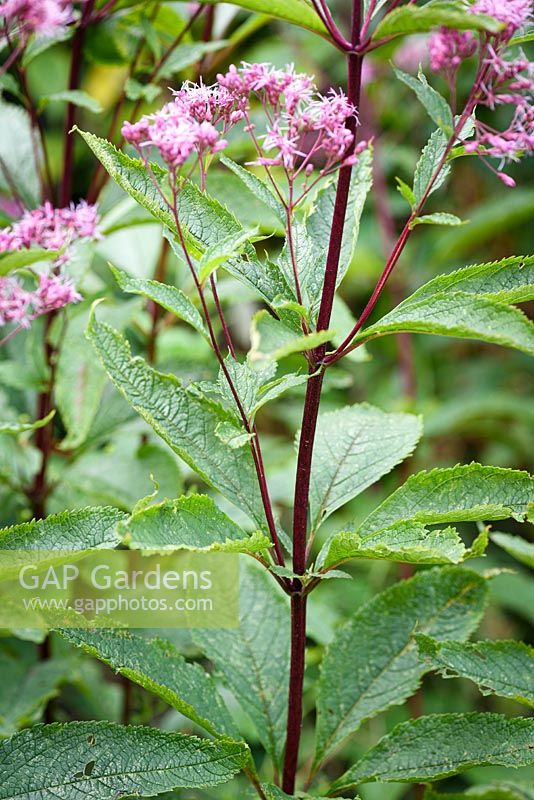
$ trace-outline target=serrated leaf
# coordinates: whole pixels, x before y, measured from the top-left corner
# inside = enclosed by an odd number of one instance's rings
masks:
[[[269,547],[269,539],[260,532],[250,535],[244,531],[216,506],[213,500],[206,495],[193,494],[151,506],[129,517],[121,527],[125,534],[125,540],[130,548],[160,551],[176,550],[248,552],[257,552]]]
[[[525,540],[521,537],[499,532],[491,533],[491,540],[496,544],[507,552],[510,556],[534,569],[534,544]]]
[[[414,474],[363,521],[360,530],[367,533],[387,528],[401,521],[409,521],[426,524],[507,519],[511,517],[519,521],[525,520],[529,505],[534,499],[534,479],[526,472],[472,463],[443,469],[439,468]]]
[[[465,267],[444,275],[439,275],[418,289],[409,299],[418,301],[436,294],[447,292],[460,292],[472,294],[503,303],[522,303],[534,299],[534,256],[513,256],[499,261]]]
[[[28,431],[36,430],[44,427],[52,420],[55,415],[55,410],[52,410],[47,416],[39,420],[32,422],[22,422],[12,421],[0,422],[0,434],[6,433],[16,435]]]
[[[478,30],[496,33],[503,29],[502,23],[487,15],[471,13],[464,3],[460,0],[431,0],[422,7],[404,6],[395,9],[386,15],[376,28],[373,35],[373,40],[416,33],[428,32],[439,26],[444,26],[458,30]]]
[[[387,473],[412,453],[422,433],[421,419],[413,415],[398,413],[389,414],[367,404],[359,404],[320,415],[318,420],[311,474],[310,495],[311,529],[315,530],[328,515],[352,499]]]
[[[80,550],[115,547],[120,541],[116,531],[116,525],[127,516],[116,508],[103,507],[67,511],[52,515],[40,520],[36,520],[0,529],[0,550],[41,550],[45,551],[60,550]]]
[[[253,361],[265,360],[270,361],[278,361],[290,355],[311,350],[331,340],[334,332],[330,330],[309,333],[305,335],[288,327],[283,322],[273,317],[267,310],[261,310],[253,316],[251,331],[251,349],[248,357]]]
[[[326,29],[319,17],[310,5],[304,0],[237,0],[236,5],[245,9],[281,19],[308,29],[324,36],[328,35]],[[201,0],[202,4],[216,4],[220,0]]]
[[[416,226],[424,224],[448,226],[458,226],[467,224],[467,221],[461,219],[455,215],[442,212],[438,212],[427,215],[424,215],[420,217],[416,217],[413,221],[411,225],[412,228]]]
[[[485,297],[459,291],[449,292],[435,294],[421,300],[410,298],[373,325],[357,334],[354,341],[367,341],[388,334],[404,332],[448,336],[470,339],[475,339],[516,349],[530,354],[534,353],[534,326],[521,311]]]
[[[342,791],[360,783],[379,781],[415,782],[439,779],[462,772],[473,767],[496,765],[516,768],[534,763],[534,752],[532,745],[534,734],[534,719],[519,718],[509,719],[499,714],[481,713],[462,714],[439,714],[426,716],[398,725],[374,747],[353,767],[332,785],[331,791]]]
[[[127,631],[117,630],[90,630],[69,628],[59,630],[62,636],[72,644],[111,667],[114,671],[158,696],[182,714],[215,736],[227,736],[237,739],[236,729],[212,679],[199,664],[187,662],[170,642],[159,639],[150,640]]]
[[[228,157],[222,156],[219,160],[236,175],[251,192],[274,212],[278,220],[285,224],[286,218],[286,211],[280,200],[276,195],[269,185],[260,178],[254,173],[238,164]]]
[[[416,691],[427,668],[419,659],[413,636],[414,631],[423,632],[439,640],[452,638],[465,639],[473,632],[482,616],[487,598],[487,590],[484,579],[476,573],[452,566],[425,571],[386,590],[359,609],[349,622],[339,629],[324,656],[319,684],[317,741],[315,762],[316,766],[348,736],[359,728],[362,723],[393,705],[399,705]]]
[[[179,288],[162,283],[155,280],[147,280],[136,278],[110,264],[110,268],[120,288],[125,292],[141,295],[149,298],[168,311],[188,323],[200,333],[207,338],[207,329],[200,313],[190,300]]]
[[[290,637],[288,604],[272,577],[252,564],[243,562],[241,566],[240,599],[240,626],[234,629],[192,630],[194,640],[215,666],[226,684],[255,725],[262,744],[276,762],[280,764],[284,747],[289,671],[289,643]]]
[[[147,210],[159,221],[172,231],[176,232],[175,222],[172,213],[152,182],[146,168],[140,159],[132,158],[118,150],[111,143],[92,134],[76,127],[74,128],[85,141],[103,166],[119,187],[135,199],[137,203]],[[157,179],[162,180],[165,174],[163,170],[157,165],[152,165]]]
[[[511,641],[481,641],[474,643],[468,643],[452,641],[436,642],[430,637],[422,635],[415,635],[421,659],[434,670],[438,672],[445,678],[465,677],[477,684],[483,695],[493,694],[513,699],[527,706],[534,706],[534,649],[521,642]]]
[[[68,103],[90,111],[96,114],[102,113],[104,109],[99,101],[91,96],[87,92],[80,90],[64,90],[48,95],[42,96],[39,100],[39,109],[42,110],[51,103]]]
[[[64,724],[41,725],[22,731],[0,744],[0,800],[51,800],[59,795],[66,800],[77,800],[89,796],[94,800],[109,800],[110,796],[131,795],[146,797],[171,789],[213,786],[228,781],[246,764],[249,754],[245,745],[233,742],[203,740],[178,733],[169,733],[149,727],[124,727],[108,722],[73,722]]]
[[[159,436],[210,485],[216,488],[261,525],[264,521],[263,510],[251,454],[246,448],[232,449],[224,445],[215,433],[218,424],[225,419],[224,411],[187,391],[175,376],[161,373],[153,369],[141,358],[132,358],[128,342],[111,327],[97,322],[93,314],[88,329],[88,337],[93,343],[101,361],[109,376],[119,390],[132,406],[152,427]]]
[[[230,235],[207,248],[203,254],[198,264],[198,276],[202,285],[217,269],[241,254],[252,242],[267,238],[259,235],[257,231],[242,231]]]
[[[453,115],[448,103],[434,88],[430,86],[424,74],[420,71],[417,78],[393,66],[396,76],[410,88],[412,89],[431,118],[442,131],[449,137],[453,131]],[[414,9],[410,7],[409,10],[412,13]]]
[[[469,553],[455,529],[451,527],[440,530],[429,531],[423,524],[411,522],[399,522],[386,529],[364,536],[358,532],[344,531],[334,534],[326,543],[319,557],[318,564],[322,569],[329,569],[350,559],[382,559],[415,564],[457,564],[462,562]]]

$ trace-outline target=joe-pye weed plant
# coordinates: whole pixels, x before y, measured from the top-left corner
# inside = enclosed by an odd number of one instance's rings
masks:
[[[409,241],[420,225],[462,225],[462,220],[448,212],[425,213],[428,198],[443,185],[458,158],[479,157],[496,175],[500,191],[514,191],[506,166],[532,151],[531,68],[522,51],[532,8],[526,0],[410,3],[352,0],[350,31],[337,24],[325,0],[288,0],[284,4],[242,3],[314,30],[328,40],[347,65],[346,93],[339,86],[322,95],[310,76],[262,62],[233,65],[210,81],[185,82],[159,111],[123,123],[123,150],[90,132],[78,131],[112,179],[163,226],[165,240],[191,278],[192,296],[159,280],[140,279],[111,266],[120,290],[145,298],[190,326],[209,346],[220,370],[217,380],[186,383],[153,368],[154,350],[133,357],[126,337],[100,318],[105,307],[93,307],[86,334],[111,381],[137,413],[213,492],[139,505],[129,511],[96,507],[45,516],[47,445],[31,491],[37,520],[3,530],[3,549],[48,549],[125,546],[141,550],[189,549],[242,552],[242,620],[237,630],[192,630],[192,640],[216,670],[217,677],[184,658],[173,645],[124,631],[63,629],[61,636],[170,704],[206,734],[205,738],[104,722],[72,722],[31,726],[0,742],[0,798],[115,798],[212,787],[243,774],[239,797],[254,793],[265,800],[320,795],[354,797],[360,786],[370,782],[427,784],[426,800],[442,797],[429,785],[477,766],[519,767],[534,764],[534,719],[486,712],[429,714],[398,724],[341,775],[331,769],[331,759],[364,722],[417,694],[425,672],[470,679],[482,692],[534,705],[533,649],[518,641],[469,641],[483,615],[491,571],[473,571],[463,562],[483,555],[490,536],[509,553],[532,567],[532,546],[517,537],[490,532],[489,522],[511,518],[524,523],[533,499],[532,480],[526,472],[471,463],[413,474],[360,523],[321,536],[322,523],[412,454],[422,434],[422,419],[409,413],[387,413],[365,403],[321,412],[321,395],[330,371],[346,358],[358,364],[374,339],[397,334],[430,334],[479,340],[532,353],[534,338],[531,322],[513,305],[533,299],[533,258],[513,255],[502,261],[468,266],[430,280],[379,320],[372,314]],[[411,185],[399,180],[399,190],[407,205],[406,219],[365,307],[335,314],[336,292],[356,252],[361,213],[372,186],[373,141],[360,137],[362,72],[367,54],[400,36],[429,31],[430,69],[447,80],[447,99],[420,73],[415,77],[394,67],[397,78],[414,92],[436,127],[418,161]],[[104,171],[98,170],[87,202],[69,207],[72,151],[68,144],[66,173],[57,209],[52,195],[36,210],[21,209],[20,219],[0,232],[1,264],[0,323],[7,325],[6,344],[41,317],[56,326],[60,309],[82,298],[62,269],[76,240],[102,237],[94,204]],[[343,593],[344,564],[357,559],[392,561],[424,568],[371,599],[334,633],[324,655],[312,702],[304,707],[308,597],[331,579]],[[302,387],[305,392],[298,438],[291,530],[283,526],[271,497],[257,415],[263,406]],[[218,159],[261,201],[285,231],[284,246],[274,254],[259,229],[251,229],[208,193],[210,169]],[[253,316],[250,352],[241,357],[217,281],[223,271],[240,281],[262,307]],[[31,4],[3,3],[9,47],[6,75],[24,49]],[[266,757],[257,763],[219,692],[222,681],[253,723]],[[515,800],[532,794],[511,777],[509,783],[481,788],[476,797]],[[255,156],[242,166],[223,153],[237,133],[250,138]],[[31,292],[16,271],[43,258],[45,250],[52,265]],[[303,712],[315,723],[315,752],[301,752]],[[45,391],[37,433],[48,430],[53,397]],[[467,546],[453,524],[478,523],[478,534]],[[284,360],[297,354],[304,365],[299,372],[281,371]],[[49,3],[58,13],[57,25],[68,24],[67,4]],[[508,111],[507,127],[496,128],[496,108]],[[50,189],[45,163],[41,171],[45,199]],[[18,38],[13,41],[9,14],[19,22]],[[458,73],[471,75],[467,93]],[[80,13],[91,17],[89,0]]]

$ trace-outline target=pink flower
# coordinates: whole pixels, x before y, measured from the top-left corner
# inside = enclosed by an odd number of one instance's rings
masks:
[[[174,99],[155,114],[145,116],[135,124],[126,121],[122,128],[122,134],[125,140],[136,148],[144,156],[153,147],[157,149],[165,162],[174,171],[179,170],[191,156],[202,159],[223,149],[227,144],[222,134],[240,119],[239,105],[226,89],[193,84],[188,82],[176,93]]]
[[[17,278],[11,276],[7,278],[0,278],[0,327],[10,323],[14,323],[26,329],[34,319],[43,314],[60,309],[69,304],[80,301],[81,297],[67,277],[53,274],[40,274],[38,288],[34,292],[26,290]]]
[[[13,322],[26,327],[29,325],[28,312],[32,298],[32,294],[24,290],[17,280],[11,277],[0,277],[0,326]]]
[[[506,34],[508,38],[517,30],[525,25],[530,19],[532,15],[532,5],[531,0],[477,0],[470,8],[471,12],[475,14],[485,14],[505,23],[507,27]]]
[[[0,15],[8,25],[16,25],[20,27],[21,33],[25,35],[36,34],[48,37],[54,36],[73,21],[73,8],[72,3],[65,0],[5,0],[0,5]]]
[[[81,238],[99,238],[97,229],[98,215],[96,206],[89,205],[83,200],[77,205],[72,204],[68,207],[61,209],[56,209],[48,201],[36,209],[25,212],[21,219],[11,226],[0,231],[0,253],[36,247],[51,250],[56,250],[67,248],[73,242]],[[58,258],[58,264],[68,259],[68,252]]]
[[[430,58],[430,66],[433,72],[443,72],[453,76],[462,62],[473,55],[477,49],[477,40],[471,32],[467,31],[462,32],[442,27],[431,35],[428,42],[428,47]]]
[[[81,300],[81,295],[77,292],[69,279],[62,275],[48,274],[41,274],[39,277],[39,285],[36,291],[31,295],[31,302],[35,316],[54,310],[57,310],[71,303],[77,302]]]

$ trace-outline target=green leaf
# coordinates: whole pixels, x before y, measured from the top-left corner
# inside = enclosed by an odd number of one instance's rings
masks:
[[[499,532],[491,533],[491,540],[496,544],[507,552],[510,556],[534,569],[534,544],[523,539],[521,537]]]
[[[429,531],[424,525],[410,521],[397,523],[386,529],[364,536],[358,532],[344,531],[335,534],[327,540],[320,554],[317,566],[325,570],[351,559],[382,559],[415,564],[458,564],[470,555],[455,529],[451,527],[440,530]]]
[[[417,690],[428,667],[419,660],[413,634],[415,629],[439,640],[453,638],[466,639],[475,629],[483,614],[487,595],[485,580],[476,573],[452,566],[418,573],[415,577],[401,582],[381,593],[359,609],[349,622],[339,629],[324,656],[319,683],[317,742],[315,764],[319,765],[329,753],[364,722],[393,705],[400,705]]]
[[[487,542],[486,534],[468,551],[453,528],[429,531],[425,526],[448,522],[496,520],[512,517],[520,521],[525,520],[530,503],[534,501],[534,481],[528,473],[500,468],[472,464],[445,469],[438,469],[413,475],[365,519],[358,531],[344,531],[334,534],[326,543],[319,557],[318,567],[329,568],[351,558],[382,558],[413,563],[458,563],[466,558],[479,555]]]
[[[449,137],[453,131],[453,115],[448,103],[435,89],[429,85],[424,74],[420,71],[417,78],[393,66],[396,76],[410,88],[412,89],[431,118],[436,124]],[[410,12],[413,12],[413,8],[409,7]]]
[[[25,661],[6,652],[0,655],[0,737],[8,736],[36,720],[48,701],[58,695],[60,686],[72,673],[72,663],[66,660],[52,659],[38,663]]]
[[[529,301],[534,299],[534,256],[513,256],[499,261],[469,266],[444,275],[439,275],[418,289],[408,300],[418,301],[436,294],[448,292],[459,292],[472,294],[503,303],[520,303]]]
[[[187,662],[170,642],[157,639],[150,640],[123,630],[90,630],[69,628],[59,630],[62,636],[72,644],[111,667],[114,671],[160,697],[171,706],[213,735],[237,738],[235,727],[212,679],[199,664]]]
[[[159,436],[209,485],[213,486],[260,524],[264,522],[263,510],[251,454],[247,449],[233,449],[224,445],[216,434],[217,425],[226,418],[223,410],[184,389],[176,376],[159,373],[140,358],[132,358],[128,342],[111,327],[97,322],[93,314],[88,329],[88,334],[108,375],[122,394],[132,406],[152,427]]]
[[[278,18],[308,29],[324,36],[328,36],[327,32],[319,17],[308,2],[305,0],[237,0],[236,5],[242,8],[259,13]],[[215,5],[222,0],[200,0],[204,4],[211,4]]]
[[[458,30],[478,30],[496,33],[502,30],[503,26],[498,20],[483,14],[472,14],[461,0],[431,0],[423,6],[419,7],[410,5],[397,8],[385,16],[376,28],[372,38],[378,40],[387,37],[393,37],[410,34],[428,32],[439,26],[444,26]]]
[[[250,552],[257,552],[269,547],[270,543],[269,539],[259,531],[251,536],[244,531],[216,506],[213,500],[206,495],[193,494],[182,497],[176,500],[168,500],[131,515],[121,528],[125,533],[125,541],[130,548],[162,551],[175,550]]]
[[[401,179],[397,176],[395,179],[397,183],[397,189],[401,195],[408,203],[410,207],[414,208],[416,204],[417,200],[416,196],[413,190]],[[441,131],[438,128],[438,132],[443,135]]]
[[[436,294],[421,300],[410,298],[373,325],[357,334],[354,341],[367,341],[388,334],[404,332],[448,336],[470,339],[475,339],[516,349],[530,354],[534,353],[534,326],[521,311],[490,299],[460,291],[450,292]]]
[[[219,160],[236,175],[251,192],[274,212],[278,220],[285,224],[286,218],[286,211],[280,200],[276,195],[269,185],[252,172],[244,168],[229,158],[224,156]]]
[[[132,795],[146,797],[179,787],[189,788],[211,786],[229,781],[246,763],[249,757],[248,748],[240,743],[219,741],[213,742],[177,733],[169,733],[147,727],[124,727],[108,722],[73,722],[64,724],[41,725],[22,731],[0,744],[0,800],[51,800],[59,795],[65,800],[79,800],[82,796],[97,800],[109,800],[110,796]]]
[[[437,642],[425,635],[416,635],[419,654],[426,664],[446,678],[464,677],[477,684],[483,695],[493,694],[513,699],[527,706],[534,706],[534,649],[521,642],[511,641],[481,641],[474,643],[467,643],[452,641]]]
[[[448,137],[439,126],[433,133],[424,147],[415,169],[413,185],[414,202],[413,206],[418,205],[426,194],[431,181],[434,180],[432,187],[428,192],[428,197],[442,186],[451,171],[450,161],[443,161],[447,151]],[[474,131],[474,123],[471,116],[457,134],[457,138],[463,141],[471,136]],[[460,120],[457,116],[454,121],[457,126]],[[440,166],[440,172],[436,174]]]
[[[115,526],[127,516],[116,508],[103,507],[101,508],[89,508],[72,511],[67,511],[52,515],[40,520],[23,523],[6,528],[0,529],[0,550],[71,550],[75,551],[80,550],[115,547],[120,541]]]
[[[429,139],[423,150],[415,168],[413,186],[413,201],[412,206],[417,206],[421,201],[426,192],[428,187],[444,157],[447,148],[448,138],[445,134],[442,129],[438,127],[432,134]],[[451,169],[450,163],[444,163],[439,174],[436,178],[429,194],[434,192],[443,185]]]
[[[165,78],[169,78],[190,66],[200,62],[205,55],[222,49],[228,46],[228,41],[223,39],[212,42],[198,42],[181,44],[176,48],[167,52],[169,54],[153,79],[156,83]]]
[[[283,322],[273,317],[267,310],[261,310],[253,316],[251,331],[251,348],[249,356],[252,361],[266,360],[277,361],[293,354],[311,350],[331,340],[334,332],[330,330],[309,333],[305,335],[288,327]]]
[[[147,210],[159,221],[172,231],[176,232],[175,220],[172,213],[152,182],[146,168],[140,159],[132,158],[118,150],[111,143],[92,134],[81,130],[75,126],[75,129],[86,142],[97,158],[120,188],[136,200],[138,204]],[[152,165],[156,179],[162,180],[166,173],[157,165]]]
[[[534,501],[534,479],[526,472],[472,463],[443,469],[439,468],[414,474],[363,521],[360,530],[366,532],[379,531],[401,521],[408,521],[429,524],[437,524],[446,522],[496,520],[511,518],[521,521],[525,519],[530,502]]]
[[[64,90],[48,95],[42,96],[39,100],[39,110],[41,111],[51,103],[68,103],[78,107],[83,108],[97,114],[102,113],[104,109],[99,101],[91,96],[87,92],[80,90]]]
[[[359,404],[319,415],[312,466],[310,492],[310,505],[311,527],[314,531],[326,517],[360,493],[390,471],[412,453],[422,433],[422,423],[420,418],[413,415],[398,413],[386,413],[368,404]]]
[[[251,243],[267,238],[258,234],[258,230],[250,231],[237,232],[226,237],[207,248],[200,260],[198,266],[198,276],[202,285],[217,269],[241,254]]]
[[[284,747],[289,673],[289,649],[290,631],[287,599],[270,576],[255,565],[247,562],[242,564],[240,590],[240,626],[234,629],[192,630],[194,640],[213,663],[227,685],[255,725],[261,742],[278,765],[281,761]]]
[[[374,747],[353,767],[332,785],[331,791],[342,791],[360,783],[379,781],[415,782],[439,779],[462,772],[473,767],[496,765],[516,768],[534,763],[534,752],[532,748],[534,733],[534,719],[519,718],[509,719],[499,714],[481,713],[463,714],[438,714],[423,717],[398,725]]]
[[[31,248],[31,249],[12,252],[4,254],[0,257],[0,276],[4,276],[15,270],[30,266],[38,262],[54,260],[59,254],[59,250],[45,250],[37,248]]]
[[[55,410],[52,410],[47,416],[39,420],[32,422],[19,422],[13,421],[0,422],[0,434],[5,433],[17,435],[24,432],[39,429],[44,427],[52,420],[55,415]]]
[[[179,288],[162,283],[155,280],[147,280],[136,278],[110,264],[110,268],[120,288],[125,292],[144,296],[149,298],[171,313],[189,324],[206,338],[208,334],[204,321],[200,313],[190,300]]]
[[[42,149],[40,143],[34,140],[29,114],[24,108],[0,99],[0,157],[5,165],[9,165],[10,176],[7,180],[4,169],[0,170],[0,191],[9,197],[13,194],[11,185],[14,184],[26,207],[32,209],[41,203],[40,181],[36,168],[36,157],[42,160]]]
[[[448,226],[458,226],[467,224],[468,221],[462,220],[455,215],[442,212],[438,212],[418,217],[416,217],[411,224],[412,228],[418,225],[424,224]]]
[[[144,84],[133,78],[129,78],[125,81],[124,88],[125,94],[128,99],[135,101],[142,99],[151,104],[162,92],[162,88],[154,83]]]

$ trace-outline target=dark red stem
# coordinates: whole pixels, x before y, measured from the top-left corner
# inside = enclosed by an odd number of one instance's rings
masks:
[[[306,569],[309,493],[313,452],[324,374],[322,369],[318,374],[310,378],[307,385],[297,463],[294,503],[293,532],[293,569],[296,574],[304,574]],[[286,745],[283,778],[283,790],[289,794],[294,794],[302,723],[302,707],[306,630],[306,601],[300,593],[300,581],[294,580],[291,607],[292,619],[291,656]],[[325,270],[325,276],[317,326],[317,330],[326,330],[329,325],[336,288],[343,235],[349,196],[352,168],[346,165],[340,170]],[[360,102],[362,57],[351,51],[347,54],[348,68],[348,82],[347,95],[350,102],[358,109]],[[354,50],[359,43],[362,20],[362,0],[353,0],[352,17],[351,45]],[[314,353],[315,363],[322,363],[327,347],[321,345]],[[354,137],[353,148],[355,144],[357,120],[353,116],[346,122]]]

